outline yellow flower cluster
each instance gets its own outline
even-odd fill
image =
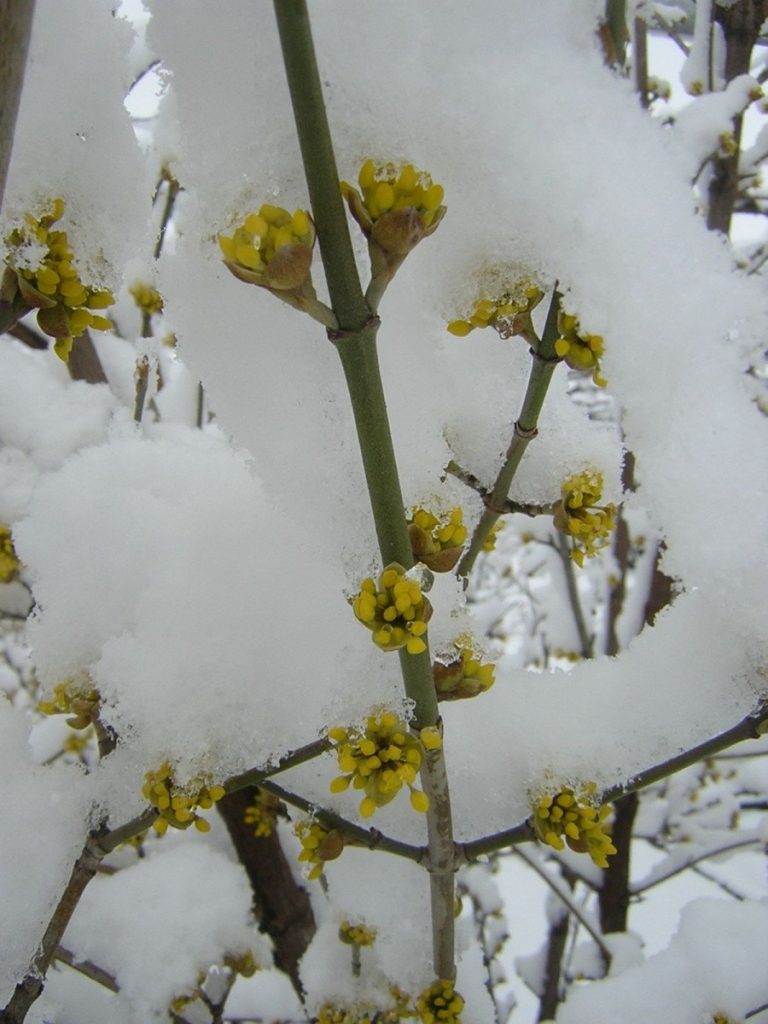
[[[314,224],[308,212],[299,209],[292,214],[285,209],[264,203],[258,213],[250,214],[231,236],[220,235],[218,241],[227,267],[238,279],[277,291],[298,289],[309,279],[315,235]]]
[[[424,750],[438,749],[443,743],[436,727],[426,727],[421,730],[418,738],[411,733],[406,723],[391,712],[384,710],[369,716],[364,729],[336,727],[329,730],[328,734],[335,748],[339,767],[344,774],[333,780],[330,787],[332,793],[344,792],[351,784],[354,789],[363,790],[365,795],[359,806],[360,814],[366,818],[391,801],[405,784],[411,792],[410,802],[414,810],[424,814],[429,808],[428,796],[413,786],[420,771]]]
[[[111,306],[115,301],[111,291],[93,289],[83,283],[75,266],[75,259],[66,231],[51,229],[64,213],[64,201],[59,198],[52,201],[52,211],[37,218],[30,214],[26,216],[24,226],[14,229],[6,239],[9,252],[0,290],[0,300],[10,303],[20,300],[25,306],[38,309],[37,322],[43,332],[55,340],[54,350],[64,361],[68,360],[74,338],[80,336],[87,329],[110,330],[113,326],[110,320],[93,312]]]
[[[558,315],[558,335],[554,347],[557,356],[563,359],[573,369],[583,371],[592,371],[593,382],[599,387],[605,387],[607,382],[600,374],[600,358],[604,352],[604,340],[602,336],[582,332],[577,317],[560,311]]]
[[[419,996],[416,1005],[416,1011],[422,1024],[462,1024],[460,1015],[464,1007],[464,1001],[460,994],[455,990],[454,982],[450,980],[437,980]]]
[[[326,829],[317,822],[307,819],[297,823],[293,829],[302,846],[302,850],[298,857],[299,862],[309,863],[311,867],[307,877],[310,881],[318,878],[323,872],[325,863],[337,859],[341,854],[344,847],[344,839],[340,832],[334,829],[330,830]]]
[[[436,572],[447,572],[453,569],[458,561],[468,533],[467,529],[463,522],[463,513],[461,507],[455,507],[445,516],[439,517],[424,508],[415,507],[408,521],[409,535],[414,558]]]
[[[484,662],[481,656],[473,646],[469,636],[463,636],[454,641],[455,655],[446,662],[437,661],[433,665],[433,676],[438,701],[468,699],[488,690],[495,683],[495,666],[491,663]]]
[[[447,325],[447,330],[455,336],[464,337],[477,328],[491,327],[504,339],[527,332],[531,326],[530,312],[542,301],[545,292],[531,280],[520,280],[512,290],[494,298],[479,298],[468,318],[454,320]]]
[[[245,824],[253,826],[255,837],[266,838],[274,832],[277,824],[277,816],[279,805],[279,800],[266,790],[259,789],[253,801],[246,809],[244,815]]]
[[[39,711],[46,715],[65,714],[72,715],[66,722],[71,728],[79,730],[88,728],[98,717],[100,700],[100,695],[88,673],[81,673],[73,677],[70,677],[55,685],[51,700],[40,700],[37,706]]]
[[[583,471],[566,479],[561,488],[561,499],[556,502],[553,520],[555,527],[562,533],[573,538],[571,557],[581,568],[586,557],[592,557],[607,545],[609,537],[616,525],[616,507],[612,504],[600,505],[604,481],[601,473],[594,471]]]
[[[360,947],[368,947],[373,945],[377,935],[376,929],[369,928],[361,924],[353,924],[346,920],[341,923],[339,930],[339,938],[342,943],[349,945]]]
[[[156,772],[146,772],[142,795],[159,813],[153,824],[154,829],[161,835],[170,827],[184,830],[193,824],[199,832],[209,832],[210,823],[196,813],[198,809],[208,810],[226,794],[223,787],[209,784],[204,780],[197,778],[193,779],[183,787],[175,785],[170,764],[166,760]]]
[[[397,167],[394,163],[377,166],[369,159],[362,165],[358,177],[360,192],[347,182],[341,182],[341,190],[353,216],[365,234],[385,252],[398,256],[405,256],[425,237],[433,233],[445,213],[443,187],[432,182],[431,176],[426,171],[417,171],[410,162]]]
[[[8,583],[13,581],[18,575],[21,565],[21,563],[16,554],[14,546],[10,527],[0,524],[0,583]]]
[[[128,289],[136,304],[142,312],[148,315],[153,315],[162,311],[163,307],[163,300],[158,290],[153,286],[143,282],[137,282]]]
[[[563,850],[566,842],[574,852],[587,852],[597,867],[607,868],[607,856],[617,853],[608,833],[603,827],[606,819],[610,814],[610,807],[606,804],[597,807],[592,799],[596,786],[592,783],[585,787],[583,792],[578,799],[572,789],[565,787],[554,795],[543,794],[534,801],[533,812],[533,826],[538,839],[557,850]]]
[[[372,632],[373,642],[384,651],[395,651],[404,647],[409,654],[417,655],[426,651],[426,644],[423,638],[427,630],[427,624],[432,613],[432,606],[423,594],[420,585],[416,580],[408,578],[403,567],[396,563],[390,563],[381,574],[377,582],[370,577],[363,580],[360,591],[352,601],[353,611],[358,620]]]

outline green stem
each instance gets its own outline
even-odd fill
[[[579,638],[581,650],[581,656],[586,659],[591,659],[594,655],[593,649],[594,637],[589,634],[579,593],[568,542],[564,535],[557,533],[557,549],[563,567],[568,597]]]
[[[339,180],[305,0],[274,0],[274,7],[289,88],[320,250],[333,309],[343,330],[359,330],[372,317],[362,292],[339,185]]]
[[[305,0],[273,0],[305,172],[330,299],[340,328],[329,335],[336,344],[348,387],[383,565],[396,561],[406,568],[414,565],[376,349],[377,321],[363,295],[340,191],[336,165]],[[423,783],[431,804],[427,815],[430,870],[441,873],[441,885],[432,885],[433,935],[437,936],[438,924],[450,916],[450,927],[434,942],[433,955],[437,976],[453,977],[453,843],[447,780],[442,749],[425,759],[432,769],[423,771]],[[420,656],[400,651],[400,662],[406,696],[413,701],[415,729],[438,724],[439,716],[428,647]]]
[[[475,530],[469,547],[458,566],[457,573],[465,578],[469,575],[484,544],[508,501],[509,491],[520,463],[530,441],[536,436],[538,420],[554,370],[558,362],[554,347],[558,335],[557,318],[561,296],[554,290],[538,353],[532,353],[532,364],[525,396],[519,417],[514,426],[514,434],[491,494],[485,498],[486,508]]]

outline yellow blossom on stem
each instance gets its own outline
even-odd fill
[[[27,214],[24,225],[12,230],[5,240],[8,251],[5,269],[0,286],[0,302],[18,305],[21,315],[27,308],[37,308],[37,324],[45,334],[55,339],[54,350],[66,363],[74,340],[88,329],[109,330],[114,326],[109,319],[93,311],[107,308],[115,302],[111,291],[95,289],[83,283],[75,264],[75,257],[66,231],[51,229],[64,214],[64,200],[56,199],[51,202],[51,211],[38,217]]]
[[[298,857],[298,861],[312,865],[308,874],[308,880],[317,879],[323,872],[325,863],[337,859],[341,854],[344,847],[344,839],[341,833],[334,829],[327,829],[317,822],[310,819],[305,819],[297,823],[294,827],[294,832],[301,844],[302,850]]]
[[[347,182],[341,182],[341,191],[351,213],[367,239],[371,266],[371,278],[365,297],[371,311],[375,314],[384,291],[407,256],[417,244],[436,230],[447,210],[442,204],[444,193],[443,187],[435,183],[426,171],[419,171],[410,163],[399,165],[392,163],[377,165],[370,158],[363,163],[358,176],[359,190]]]
[[[416,1003],[416,1012],[422,1024],[462,1024],[460,1015],[464,1007],[464,1000],[455,989],[453,980],[442,979],[435,982],[421,993]]]
[[[396,563],[390,563],[375,582],[370,576],[362,581],[360,591],[352,601],[353,611],[358,620],[372,632],[373,642],[384,651],[395,651],[404,647],[409,654],[420,654],[426,650],[425,636],[429,619],[432,613],[432,606],[423,594],[418,580],[408,577],[404,568]]]
[[[270,793],[259,788],[253,801],[245,810],[244,817],[245,824],[253,826],[255,837],[269,837],[274,831],[277,824],[277,818],[280,801]]]
[[[617,852],[604,825],[610,814],[610,808],[608,804],[597,805],[593,798],[596,787],[590,782],[577,797],[571,788],[565,787],[554,794],[545,793],[534,799],[533,806],[533,827],[538,839],[556,850],[563,850],[566,843],[574,852],[587,852],[596,866],[603,868],[608,867],[607,857]]]
[[[427,171],[417,171],[411,163],[397,165],[390,163],[378,166],[369,158],[363,163],[358,176],[359,191],[347,182],[341,182],[341,190],[352,214],[367,237],[373,240],[383,251],[403,257],[420,241],[435,231],[445,212],[443,186],[434,183]]]
[[[0,524],[0,583],[8,583],[17,578],[21,567],[21,563],[16,554],[14,546],[10,527]]]
[[[616,525],[616,507],[612,504],[600,505],[603,487],[603,475],[596,471],[583,471],[566,479],[561,488],[561,498],[555,503],[553,521],[556,528],[562,533],[572,538],[571,558],[582,568],[585,557],[592,557],[607,545],[609,537]]]
[[[73,729],[86,729],[97,720],[101,697],[88,673],[79,673],[78,675],[70,677],[55,685],[51,699],[38,701],[38,710],[47,715],[68,714],[72,716],[66,723]]]
[[[332,310],[318,300],[311,278],[311,267],[316,234],[313,220],[307,211],[299,209],[292,214],[286,209],[263,203],[258,213],[250,213],[231,235],[220,234],[218,239],[224,262],[232,274],[240,280],[262,287],[291,306],[307,313],[328,328],[336,330],[339,324]]]
[[[194,778],[181,787],[175,783],[170,764],[166,760],[157,771],[146,772],[142,794],[152,806],[158,810],[158,816],[152,825],[159,834],[164,834],[169,826],[182,830],[194,825],[198,831],[205,832],[210,831],[210,824],[206,819],[197,814],[198,809],[208,810],[225,795],[224,787],[213,785],[201,778]]]
[[[408,519],[408,530],[414,559],[421,562],[435,572],[447,572],[453,569],[460,558],[462,547],[467,539],[468,531],[463,522],[463,513],[460,507],[453,508],[447,515],[439,516],[421,507],[415,507]]]
[[[554,347],[557,356],[563,359],[573,369],[583,371],[592,371],[593,382],[599,387],[604,387],[607,383],[600,372],[600,359],[604,352],[604,340],[601,335],[589,334],[581,330],[578,318],[561,310],[558,314],[558,337],[555,342]]]
[[[485,662],[473,644],[469,636],[465,635],[454,641],[454,652],[444,660],[437,660],[433,665],[433,676],[438,701],[468,699],[488,690],[495,683],[495,666],[491,663]]]
[[[511,289],[493,297],[482,297],[477,299],[471,311],[465,319],[457,319],[447,324],[447,330],[455,336],[464,337],[477,328],[491,327],[504,339],[519,335],[525,336],[532,328],[531,313],[544,297],[544,292],[536,283],[529,279],[521,279]]]
[[[424,727],[416,737],[404,721],[390,711],[383,710],[368,716],[364,729],[336,727],[327,732],[336,752],[339,767],[344,774],[333,780],[330,786],[331,792],[340,793],[350,787],[365,792],[359,807],[360,814],[366,818],[371,816],[377,808],[388,804],[405,785],[410,791],[412,809],[425,814],[429,807],[429,801],[426,795],[413,786],[420,772],[424,751],[438,749],[443,743],[436,727]]]
[[[299,288],[309,278],[315,235],[314,224],[308,212],[300,209],[291,214],[288,210],[264,203],[258,213],[250,213],[230,236],[219,234],[219,243],[225,264],[232,273],[241,280],[274,290],[290,290]]]

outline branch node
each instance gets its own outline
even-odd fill
[[[346,329],[342,328],[334,329],[328,329],[326,333],[329,341],[335,345],[351,336],[358,336],[362,331],[370,329],[377,330],[380,324],[380,318],[376,315],[372,315],[360,328],[354,329]]]

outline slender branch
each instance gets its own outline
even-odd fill
[[[0,24],[2,28],[0,35],[0,208],[3,201],[13,145],[14,136],[34,13],[34,0],[0,0]]]
[[[539,415],[557,362],[554,346],[557,335],[557,317],[561,295],[554,289],[538,353],[532,353],[532,364],[527,388],[519,418],[515,424],[513,437],[490,497],[485,499],[486,508],[475,530],[469,547],[458,566],[457,573],[464,577],[468,576],[491,530],[504,510],[504,503],[508,500],[509,490],[528,444],[536,436]]]
[[[768,720],[768,702],[760,706],[729,729],[667,760],[640,772],[626,783],[616,785],[603,792],[601,798],[602,802],[612,802],[623,794],[642,789],[674,774],[683,769],[712,756],[743,740],[760,738],[764,733],[764,725]]]
[[[759,1014],[768,1010],[768,1002],[767,1002],[751,1010],[745,1014],[745,1020],[753,1017]]]
[[[243,773],[230,777],[223,785],[227,793],[234,792],[245,787],[260,785],[265,779],[311,760],[330,749],[331,743],[327,737],[323,737],[298,748],[281,758],[273,767],[265,769],[263,768],[251,769]]]
[[[550,1021],[555,1019],[557,1008],[564,995],[564,987],[561,983],[563,968],[563,958],[565,953],[570,923],[570,916],[564,907],[556,922],[550,922],[540,1000],[537,1022]],[[577,877],[560,865],[565,881],[572,890]]]
[[[532,518],[539,516],[553,516],[555,512],[555,503],[519,502],[509,499],[502,506],[502,513],[522,514]],[[477,477],[460,467],[455,461],[451,460],[445,468],[445,473],[453,476],[479,494],[481,498],[485,499],[490,496],[490,491],[484,487]]]
[[[27,346],[35,350],[47,350],[49,346],[49,339],[44,336],[23,323],[17,322],[14,326],[10,327],[6,332]]]
[[[558,553],[563,567],[568,597],[579,638],[582,658],[589,658],[594,656],[593,648],[594,637],[588,632],[576,581],[574,570],[567,539],[564,535],[558,533],[556,540]]]
[[[434,970],[437,977],[443,979],[454,979],[456,972],[454,960],[455,937],[454,930],[454,874],[456,869],[451,807],[445,761],[442,750],[425,751],[422,762],[421,779],[424,790],[431,803],[427,815],[432,922]]]
[[[47,971],[59,946],[60,941],[84,890],[96,872],[101,856],[93,847],[89,837],[75,864],[68,882],[43,936],[38,952],[32,962],[30,972],[18,983],[6,1008],[0,1012],[0,1024],[22,1024],[30,1008],[42,992]]]
[[[654,874],[649,882],[645,883],[642,881],[630,886],[630,893],[634,896],[640,895],[685,871],[713,857],[739,849],[764,843],[764,838],[760,836],[753,836],[749,838],[736,838],[730,843],[722,844],[716,847],[699,852],[692,853],[682,861],[678,862],[666,872],[658,875]],[[660,844],[652,843],[655,847],[669,853],[669,850]]]
[[[627,782],[610,787],[600,795],[600,801],[606,803],[615,801],[624,795],[644,788],[675,774],[683,769],[715,755],[739,742],[749,739],[760,739],[765,733],[768,720],[768,703],[765,703],[727,730],[667,760],[643,770]],[[512,827],[467,843],[457,844],[457,858],[462,862],[471,862],[486,854],[536,839],[530,820],[526,820]]]
[[[177,195],[181,189],[179,182],[172,176],[169,176],[164,179],[168,184],[166,197],[157,238],[153,254],[156,260],[160,257],[163,247],[166,233],[173,211]]]
[[[574,900],[570,894],[551,873],[547,871],[536,856],[532,856],[520,849],[515,849],[515,853],[539,875],[558,897],[571,914],[580,922],[598,946],[606,962],[610,963],[612,954],[598,928],[593,924]]]
[[[29,1009],[43,990],[46,973],[74,910],[87,884],[96,873],[101,860],[120,845],[149,828],[157,817],[156,808],[150,807],[124,825],[102,833],[97,832],[88,837],[82,853],[75,864],[69,881],[48,925],[37,954],[26,977],[18,984],[11,1000],[0,1014],[0,1024],[22,1024]],[[224,785],[226,792],[233,792],[246,786],[259,784],[271,776],[295,766],[316,756],[329,746],[327,739],[320,739],[290,753],[269,768],[252,770],[230,778]]]
[[[63,963],[104,987],[115,993],[120,991],[119,985],[113,976],[90,960],[80,960],[70,951],[59,945],[54,955],[54,960]]]
[[[351,822],[329,809],[323,808],[271,781],[263,781],[260,788],[266,790],[285,802],[312,816],[324,826],[339,831],[356,845],[393,854],[420,863],[425,861],[427,851],[422,847],[417,847],[389,837],[374,828],[365,829]]]
[[[635,17],[633,21],[633,58],[635,87],[640,99],[641,106],[646,110],[650,105],[650,99],[648,89],[648,63],[647,40],[647,25],[645,19],[641,17]]]
[[[676,45],[685,57],[689,57],[690,49],[679,33],[675,29],[673,24],[666,19],[659,11],[657,6],[654,12],[654,17],[663,30]]]

